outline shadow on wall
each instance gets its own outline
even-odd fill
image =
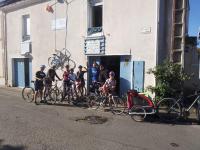
[[[120,95],[122,95],[126,93],[127,93],[128,89],[129,91],[131,87],[130,81],[126,79],[122,78],[120,78]]]
[[[0,138],[0,150],[24,150],[27,148],[23,146],[16,146],[6,145],[2,145],[2,144],[4,140],[1,140]]]

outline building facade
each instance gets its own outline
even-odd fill
[[[170,57],[175,63],[180,63],[184,66],[184,37],[187,32],[188,23],[187,19],[189,11],[188,10],[189,4],[188,0],[102,0],[70,0],[67,4],[61,0],[57,3],[53,0],[24,0],[1,7],[1,43],[0,56],[0,83],[12,86],[17,86],[21,87],[29,85],[40,65],[44,64],[48,65],[48,58],[52,56],[56,49],[61,50],[66,47],[71,54],[70,59],[75,60],[76,66],[81,65],[91,67],[93,61],[103,64],[108,70],[115,71],[118,84],[118,90],[120,94],[130,89],[135,89],[142,91],[149,85],[155,85],[155,80],[153,75],[146,74],[148,70],[154,67],[165,59]],[[53,13],[46,12],[46,7],[52,5]],[[89,81],[89,74],[86,79]],[[178,46],[177,50],[174,45]],[[175,21],[179,18],[179,22]],[[173,13],[179,10],[179,12]]]

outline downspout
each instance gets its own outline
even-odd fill
[[[8,86],[8,64],[7,60],[8,62],[7,53],[7,23],[6,14],[7,16],[6,12],[3,12],[3,21],[4,19],[3,25],[3,29],[4,33],[3,31],[4,35],[3,37],[4,49],[4,71],[5,81],[5,85]]]
[[[159,36],[160,30],[159,32],[160,26],[160,0],[157,0],[156,2],[157,8],[156,12],[157,10],[156,15],[156,35],[155,33],[156,39],[155,37],[156,41],[155,45],[156,49],[155,51],[156,61],[156,67],[159,63],[159,57],[158,59],[159,55]]]

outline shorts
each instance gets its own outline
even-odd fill
[[[35,81],[35,91],[39,91],[43,90],[44,86],[43,82],[39,81]]]
[[[52,81],[48,78],[47,78],[44,80],[45,86],[52,86]]]

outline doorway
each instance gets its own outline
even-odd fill
[[[120,86],[120,56],[90,56],[89,59],[89,68],[91,68],[94,61],[98,63],[96,64],[102,64],[105,68],[106,70],[107,68],[108,72],[113,71],[115,72],[115,78],[117,82],[117,86],[116,90],[117,94],[119,94]],[[89,74],[89,80],[90,82],[88,83],[91,83],[91,78]]]
[[[31,60],[28,58],[14,58],[13,61],[14,65],[13,72],[13,77],[14,81],[13,85],[16,87],[21,87],[30,86],[32,73],[32,69]]]

